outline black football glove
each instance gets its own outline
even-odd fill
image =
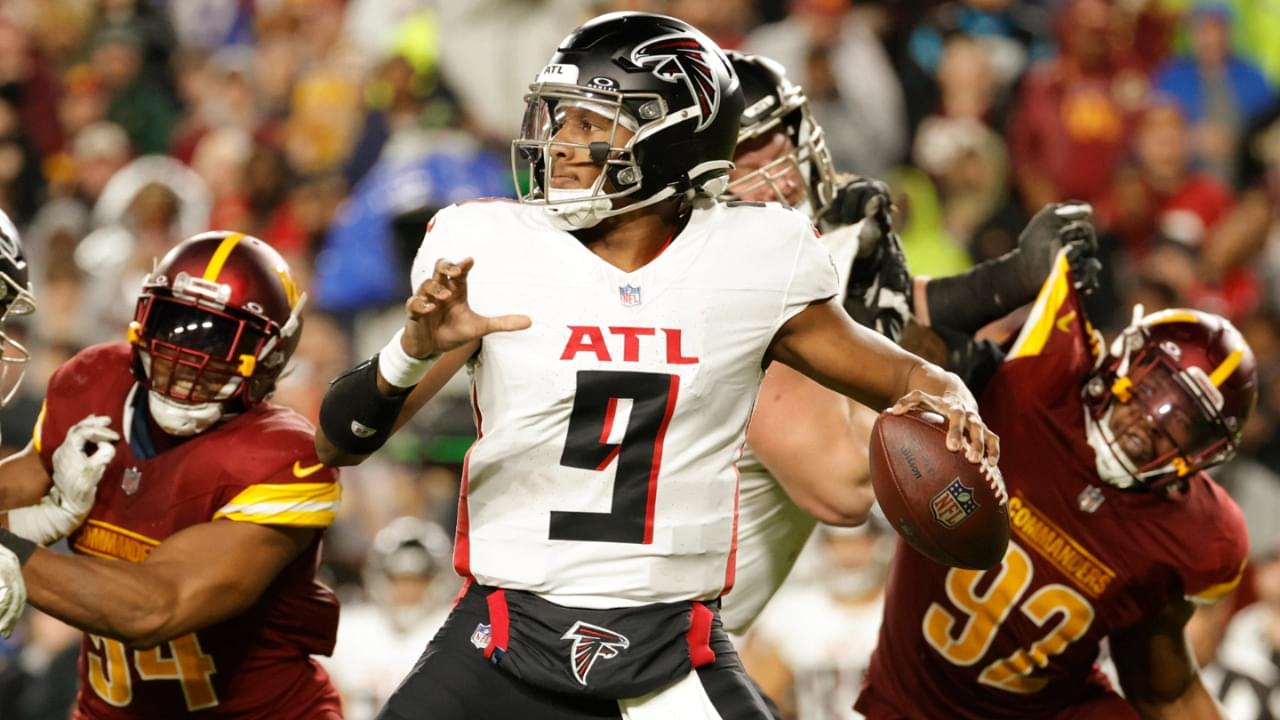
[[[880,233],[876,223],[869,220],[863,225],[863,236],[860,243],[871,248],[867,254],[855,257],[850,273],[844,304],[845,309],[857,322],[880,333],[895,343],[900,341],[903,329],[911,312],[911,299],[912,280],[909,274],[900,239],[895,232]]]
[[[1076,282],[1076,287],[1086,294],[1096,289],[1101,262],[1097,259],[1098,245],[1096,234],[1088,219],[1093,209],[1086,203],[1080,202],[1052,203],[1037,213],[1019,235],[1017,248],[1013,252],[1018,258],[1019,281],[1027,300],[1033,298],[1051,271],[1054,260],[1062,247],[1069,247],[1068,256]]]
[[[867,177],[850,176],[836,190],[834,201],[822,218],[823,222],[834,227],[841,227],[854,224],[868,217],[874,218],[881,232],[886,234],[891,231],[890,211],[892,204],[892,197],[889,187],[882,181]]]

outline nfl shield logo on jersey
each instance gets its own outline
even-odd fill
[[[613,658],[629,647],[629,639],[611,630],[577,620],[571,628],[562,635],[560,639],[573,641],[570,650],[570,664],[574,677],[583,686],[587,686],[587,677],[597,660],[605,660]]]
[[[1084,512],[1089,513],[1095,513],[1105,500],[1105,496],[1100,488],[1092,485],[1089,485],[1080,492],[1077,499],[1079,509]]]
[[[930,503],[933,517],[939,523],[948,529],[956,527],[974,512],[979,506],[970,487],[963,484],[957,477],[945,488],[934,496]]]
[[[619,287],[620,300],[623,306],[638,306],[641,302],[641,294],[640,287],[628,284]]]
[[[124,471],[121,483],[121,487],[126,495],[132,495],[138,490],[140,485],[141,473],[137,467],[130,467]]]
[[[483,650],[488,646],[491,636],[491,625],[481,623],[476,626],[470,639],[472,644],[478,649]]]

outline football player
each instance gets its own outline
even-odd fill
[[[332,522],[339,495],[336,472],[318,463],[308,421],[268,399],[300,339],[303,298],[281,255],[260,240],[238,233],[216,232],[197,235],[172,249],[144,280],[126,343],[97,345],[80,352],[53,373],[31,444],[3,467],[0,482],[48,482],[49,471],[70,464],[90,467],[71,481],[55,481],[55,492],[70,484],[81,491],[95,468],[101,479],[88,494],[87,518],[68,535],[74,556],[42,550],[16,530],[15,517],[28,508],[11,511],[0,541],[18,560],[0,564],[2,582],[12,584],[19,564],[31,605],[84,631],[75,718],[102,720],[178,717],[193,713],[215,717],[288,719],[341,718],[339,699],[327,676],[310,656],[332,651],[339,609],[333,593],[315,581],[321,533]]]
[[[865,669],[875,648],[883,613],[884,584],[895,546],[895,535],[886,522],[872,514],[868,521],[854,528],[820,526],[816,533],[821,567],[820,574],[809,582],[785,586],[763,613],[745,642],[738,645],[745,665],[763,691],[789,709],[788,718],[852,718],[850,708],[861,687]]]
[[[8,215],[0,209],[0,409],[8,404],[17,392],[30,357],[29,353],[21,343],[9,337],[5,330],[5,323],[9,318],[30,314],[35,311],[35,301],[30,282],[28,267],[20,235]],[[21,584],[20,577],[14,569],[16,558],[8,548],[0,546],[0,635],[8,637],[21,614],[25,598],[25,591]],[[0,483],[0,508],[38,502],[43,494],[45,485],[24,488]],[[0,517],[0,527],[7,527],[7,520]],[[40,517],[42,513],[28,513],[28,518]]]
[[[1001,565],[985,572],[945,568],[900,545],[892,566],[882,634],[856,709],[874,720],[894,718],[1216,718],[1221,714],[1202,684],[1182,629],[1197,603],[1213,603],[1237,586],[1246,556],[1247,540],[1242,511],[1204,471],[1232,457],[1258,393],[1254,356],[1237,330],[1222,317],[1191,310],[1166,310],[1143,318],[1140,308],[1107,352],[1084,314],[1065,258],[1060,258],[1007,356],[979,397],[983,415],[1002,436],[1002,469],[1008,486],[1012,540]],[[1125,698],[1113,692],[1095,664],[1101,640],[1107,637]]]
[[[1073,262],[1089,275],[1096,274],[1092,232],[1087,223],[1088,205],[1068,204],[1050,206],[1036,216],[1019,238],[1018,249],[958,276],[936,279],[909,276],[900,243],[889,222],[889,188],[873,179],[837,175],[827,151],[822,128],[814,121],[803,89],[788,80],[782,67],[768,58],[730,51],[729,55],[742,84],[746,103],[728,189],[730,198],[778,202],[809,214],[822,231],[821,239],[835,261],[843,306],[859,322],[923,355],[921,323],[945,324],[947,366],[965,378],[983,375],[996,365],[994,346],[969,339],[984,324],[1034,299],[1058,249],[1069,245]],[[735,591],[722,599],[721,616],[729,632],[743,635],[790,572],[816,521],[848,527],[863,522],[873,499],[868,475],[867,446],[876,413],[828,389],[786,365],[775,363],[767,372],[748,431],[748,445],[738,465],[741,476],[741,508],[737,550],[738,576]]]
[[[369,550],[362,575],[369,602],[343,605],[333,657],[322,662],[342,695],[346,720],[370,720],[386,701],[448,616],[451,598],[457,591],[456,577],[449,571],[450,537],[437,523],[409,516],[397,518],[378,531]]]
[[[9,318],[32,314],[35,310],[35,302],[29,278],[29,272],[20,235],[7,214],[0,210],[0,407],[7,405],[16,393],[30,357],[25,347],[5,333],[5,323]]]
[[[948,447],[976,464],[996,461],[998,440],[985,430],[960,380],[851,321],[837,302],[836,272],[807,215],[773,205],[720,203],[743,109],[738,79],[723,52],[706,36],[682,21],[640,12],[600,16],[568,35],[530,88],[522,136],[513,143],[513,165],[530,171],[531,189],[517,202],[480,202],[446,208],[432,220],[414,265],[405,327],[372,359],[334,381],[322,407],[318,449],[327,463],[353,463],[385,441],[401,414],[439,384],[425,373],[470,367],[479,438],[464,463],[454,564],[469,583],[445,626],[384,708],[381,718],[765,718],[769,711],[744,674],[715,614],[716,599],[733,585],[737,495],[736,461],[765,366],[779,361],[875,408],[933,406],[951,419]]]

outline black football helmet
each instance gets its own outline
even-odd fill
[[[644,207],[676,195],[698,192],[714,196],[723,193],[737,137],[743,102],[738,80],[724,52],[703,33],[681,20],[654,14],[627,12],[602,15],[568,35],[529,88],[521,136],[512,143],[513,171],[518,182],[526,169],[530,177],[528,192],[521,192],[521,202],[543,205],[573,228],[589,227],[610,216]],[[605,168],[591,188],[557,193],[551,187],[552,158],[555,151],[587,149],[593,162]],[[586,109],[612,124],[611,141],[585,144],[558,140],[566,108]],[[632,133],[624,142],[619,137],[619,127]],[[629,203],[618,207],[614,201],[625,198]]]
[[[19,233],[7,214],[0,210],[0,394],[0,408],[11,401],[19,386],[29,360],[29,352],[22,344],[8,336],[5,331],[5,322],[11,317],[32,314],[35,310],[35,301],[30,283],[28,266]]]
[[[739,196],[767,185],[772,189],[779,202],[790,205],[777,180],[791,172],[799,173],[806,183],[810,214],[814,218],[821,218],[832,205],[836,195],[836,175],[830,152],[826,145],[824,132],[813,117],[807,98],[802,88],[789,80],[782,65],[766,57],[729,50],[728,56],[740,80],[745,104],[737,140],[740,147],[780,129],[791,142],[791,149],[768,164],[732,181],[727,188],[730,196]]]

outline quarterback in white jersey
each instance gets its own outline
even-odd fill
[[[599,608],[717,598],[732,585],[738,460],[770,341],[785,322],[815,301],[825,301],[837,293],[836,269],[803,214],[773,206],[728,205],[707,200],[697,203],[679,237],[649,263],[629,273],[587,250],[577,238],[557,227],[542,207],[510,202],[470,203],[441,210],[427,234],[411,272],[415,288],[430,280],[439,259],[471,257],[476,264],[467,279],[468,301],[474,311],[491,316],[522,312],[533,321],[526,331],[488,336],[471,362],[478,438],[466,460],[455,552],[456,570],[481,583],[528,591],[565,606]]]
[[[892,234],[888,214],[891,201],[888,188],[877,180],[836,174],[820,127],[812,117],[803,89],[789,82],[781,65],[759,55],[728,53],[742,83],[746,104],[727,195],[740,199],[777,201],[808,213],[823,231],[821,238],[837,267],[840,304],[859,322],[916,352],[925,352],[918,339],[932,334],[924,325],[949,328],[947,367],[968,379],[995,365],[994,346],[972,341],[971,334],[987,322],[1032,299],[1050,264],[1027,261],[1028,255],[1049,260],[1063,241],[1063,231],[1079,216],[1045,211],[1023,233],[1017,250],[962,275],[942,279],[910,278],[898,239]],[[744,634],[786,578],[818,521],[842,527],[862,524],[873,501],[868,475],[867,444],[875,412],[819,385],[792,368],[778,364],[768,370],[749,429],[748,444],[740,462],[741,496],[737,583],[733,593],[724,597],[720,615],[731,634]],[[1081,256],[1076,263],[1082,275],[1095,260]],[[902,340],[909,323],[915,334]]]
[[[519,202],[467,203],[438,213],[413,266],[415,292],[406,303],[406,324],[378,355],[335,380],[322,407],[317,449],[329,464],[359,462],[465,364],[471,372],[478,437],[464,464],[454,567],[468,582],[448,621],[381,713],[380,718],[765,718],[770,712],[743,672],[716,615],[717,598],[733,585],[737,516],[737,461],[764,368],[776,360],[875,408],[929,406],[949,416],[948,447],[975,463],[996,462],[999,450],[960,380],[852,322],[836,301],[837,275],[807,216],[775,205],[720,204],[743,107],[738,80],[724,53],[705,35],[678,19],[640,13],[616,13],[595,19],[568,35],[530,89],[522,137],[513,143],[513,164],[529,171],[532,188]]]

